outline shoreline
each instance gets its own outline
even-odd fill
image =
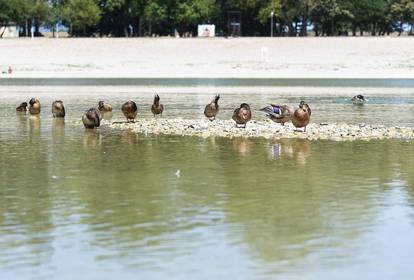
[[[250,121],[245,128],[236,128],[233,120],[216,120],[212,122],[205,120],[183,119],[139,119],[135,123],[117,122],[112,122],[107,126],[112,129],[129,130],[136,133],[162,135],[166,135],[189,136],[205,138],[216,137],[235,138],[239,137],[250,138],[261,138],[278,140],[283,139],[331,140],[334,141],[349,141],[362,140],[367,141],[372,140],[393,139],[410,140],[414,139],[414,128],[393,126],[394,127],[388,127],[380,125],[370,125],[366,124],[352,125],[341,123],[329,123],[320,124],[312,123],[308,125],[306,132],[297,131],[292,124],[279,125],[269,120],[265,121]],[[103,121],[105,126],[108,121]]]

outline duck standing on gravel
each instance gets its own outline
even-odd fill
[[[41,108],[41,106],[39,100],[35,98],[31,98],[29,102],[30,106],[29,110],[30,114],[37,115],[35,114],[40,114]]]
[[[359,95],[354,96],[351,100],[352,100],[354,104],[358,104],[361,105],[365,103],[366,101],[365,97],[364,96],[359,94]]]
[[[211,121],[215,120],[216,115],[218,114],[219,110],[218,100],[220,99],[220,95],[218,93],[211,102],[205,106],[204,115]]]
[[[52,103],[52,113],[54,118],[64,118],[65,116],[65,109],[62,101],[61,100],[57,100]]]
[[[251,110],[249,105],[245,103],[242,103],[239,108],[236,108],[233,113],[232,118],[236,123],[236,127],[238,127],[245,128],[248,121],[250,121],[252,116],[251,114]]]
[[[26,112],[27,110],[27,106],[28,106],[27,102],[22,102],[16,109],[17,112]]]
[[[291,121],[291,119],[294,114],[294,110],[291,106],[285,105],[278,105],[272,104],[269,106],[265,107],[259,110],[265,112],[267,117],[268,117],[273,121],[280,124],[284,125],[284,123]]]
[[[104,101],[99,101],[98,104],[98,109],[102,112],[112,112],[112,106],[108,103]]]
[[[121,108],[123,113],[127,120],[127,122],[134,122],[135,119],[137,115],[137,106],[135,102],[133,101],[128,101],[124,103]]]
[[[157,93],[154,97],[154,99],[153,103],[151,107],[151,112],[153,113],[154,117],[159,114],[160,114],[162,118],[162,115],[164,108],[163,104],[160,104],[160,98]]]
[[[306,126],[309,124],[310,120],[311,113],[311,109],[308,104],[307,104],[303,101],[301,101],[298,108],[295,111],[292,117],[292,123],[296,128],[300,128],[304,127],[304,132],[306,132]]]
[[[92,129],[100,126],[101,116],[100,111],[95,108],[90,108],[84,113],[82,117],[82,121],[86,129]]]

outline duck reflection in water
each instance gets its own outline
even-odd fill
[[[138,134],[130,130],[126,130],[122,132],[121,136],[121,140],[122,142],[131,146],[132,146],[138,143]]]
[[[52,135],[54,142],[62,142],[64,138],[65,119],[63,118],[53,118],[52,123]]]
[[[83,141],[83,146],[87,148],[94,148],[100,145],[101,143],[101,134],[99,130],[86,129],[84,132]]]
[[[237,137],[239,138],[234,138],[232,143],[234,148],[240,155],[245,156],[249,156],[251,151],[251,143],[249,139],[247,138],[241,137]]]
[[[101,111],[102,120],[103,119],[109,121],[111,120],[113,116],[113,112],[111,111]]]
[[[269,149],[269,158],[273,160],[286,159],[295,159],[298,163],[302,164],[306,164],[306,160],[309,154],[310,148],[309,141],[302,139],[281,139],[276,143],[272,144]]]

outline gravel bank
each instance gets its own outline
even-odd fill
[[[267,139],[276,139],[297,138],[313,140],[324,140],[345,141],[362,140],[385,139],[414,139],[414,128],[404,127],[395,127],[377,126],[365,124],[353,125],[342,123],[324,123],[320,124],[312,123],[308,126],[306,132],[299,131],[291,124],[287,124],[282,126],[271,121],[252,121],[248,123],[246,129],[240,128],[236,128],[233,120],[218,120],[211,122],[207,120],[173,119],[140,119],[133,123],[116,122],[109,124],[109,128],[125,130],[128,129],[137,133],[194,136],[206,138],[211,137],[248,137],[250,138],[263,137]]]

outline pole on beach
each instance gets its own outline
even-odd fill
[[[34,38],[34,18],[32,18],[31,25],[31,40],[35,39]]]
[[[270,34],[271,32],[270,37],[273,37],[273,21],[274,11],[272,11],[270,15],[271,17],[271,21],[270,32]]]

